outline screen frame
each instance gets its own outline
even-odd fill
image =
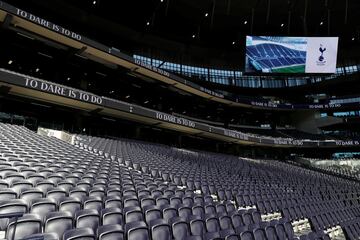
[[[253,76],[262,77],[260,76],[271,77],[269,76],[286,78],[293,77],[312,77],[310,76],[319,77],[326,77],[337,74],[336,73],[336,69],[334,73],[282,73],[260,72],[252,72],[246,71],[246,62],[247,58],[246,54],[247,50],[246,40],[248,36],[267,36],[265,35],[261,34],[257,35],[250,35],[246,34],[243,39],[243,48],[244,60],[242,68],[243,68],[243,76]],[[278,36],[272,35],[275,37],[293,37],[320,38],[322,37],[327,38],[338,38],[338,44],[337,53],[336,60],[337,58],[336,68],[340,67],[339,64],[339,52],[341,40],[342,39],[338,36],[296,36],[280,35],[276,35]],[[264,80],[269,80],[267,79],[261,79]],[[269,34],[268,36],[271,37]],[[271,80],[273,79],[268,79]]]

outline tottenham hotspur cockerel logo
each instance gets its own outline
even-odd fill
[[[324,61],[324,56],[323,55],[326,50],[326,48],[323,48],[323,45],[321,43],[320,46],[319,50],[321,54],[319,58],[319,61],[322,62]]]

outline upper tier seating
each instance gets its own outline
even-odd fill
[[[360,210],[359,203],[360,192],[358,183],[338,178],[284,163],[272,161],[263,162],[242,159],[232,156],[199,152],[192,152],[159,145],[127,140],[118,141],[93,137],[77,136],[76,147],[54,138],[40,136],[22,127],[0,124],[0,227],[6,239],[97,239],[106,240],[125,239],[129,240],[148,239],[292,239],[298,235],[293,226],[294,222],[307,218],[312,223],[311,232],[302,235],[300,239],[330,239],[324,230],[340,225],[351,240],[359,237]],[[280,217],[267,220],[265,216],[280,213]]]

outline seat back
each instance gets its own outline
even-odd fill
[[[127,235],[127,240],[146,240],[150,239],[149,236],[147,225],[144,222],[140,221],[136,221],[128,223],[125,226],[125,231]]]
[[[7,227],[7,229],[5,235],[5,239],[22,239],[22,238],[32,234],[36,234],[41,232],[41,228],[42,226],[40,217],[36,215],[32,215],[28,214],[16,219],[12,219]]]
[[[77,229],[72,229],[65,232],[63,236],[63,240],[96,240],[96,237],[93,230],[90,228],[75,228]]]
[[[122,226],[117,224],[112,224],[114,225],[107,225],[99,227],[97,231],[98,239],[99,240],[121,240],[125,239],[124,235],[124,231]]]
[[[167,240],[171,240],[172,238],[171,229],[169,225],[163,220],[162,219],[158,219],[150,222],[151,233],[151,237],[152,239]]]
[[[69,230],[73,228],[73,220],[72,216],[70,212],[51,212],[46,215],[45,220],[44,232],[50,233],[54,233],[61,239],[65,231]]]

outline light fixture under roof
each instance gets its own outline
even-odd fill
[[[35,72],[39,72],[39,70],[41,69],[37,68],[36,67]]]
[[[246,19],[244,22],[244,24],[245,26],[248,22]]]
[[[280,26],[283,27],[284,27],[285,24],[283,23],[282,22]]]
[[[67,77],[67,81],[70,81],[72,79],[69,77]]]
[[[233,40],[232,45],[235,45],[235,41],[234,42]]]
[[[9,60],[8,63],[10,65],[14,62],[11,60]]]
[[[350,40],[355,41],[355,37],[351,37],[353,38]]]
[[[193,33],[192,38],[195,38],[197,36],[194,34]]]
[[[130,95],[128,95],[125,97],[126,99],[130,98]]]
[[[97,1],[95,0],[92,2],[94,6],[95,4],[96,6]]]
[[[206,12],[205,15],[205,17],[208,17],[209,15],[210,14]]]
[[[323,25],[323,21],[321,21],[320,24],[320,26]]]
[[[150,24],[149,20],[147,23],[146,21],[146,25],[149,26]]]

